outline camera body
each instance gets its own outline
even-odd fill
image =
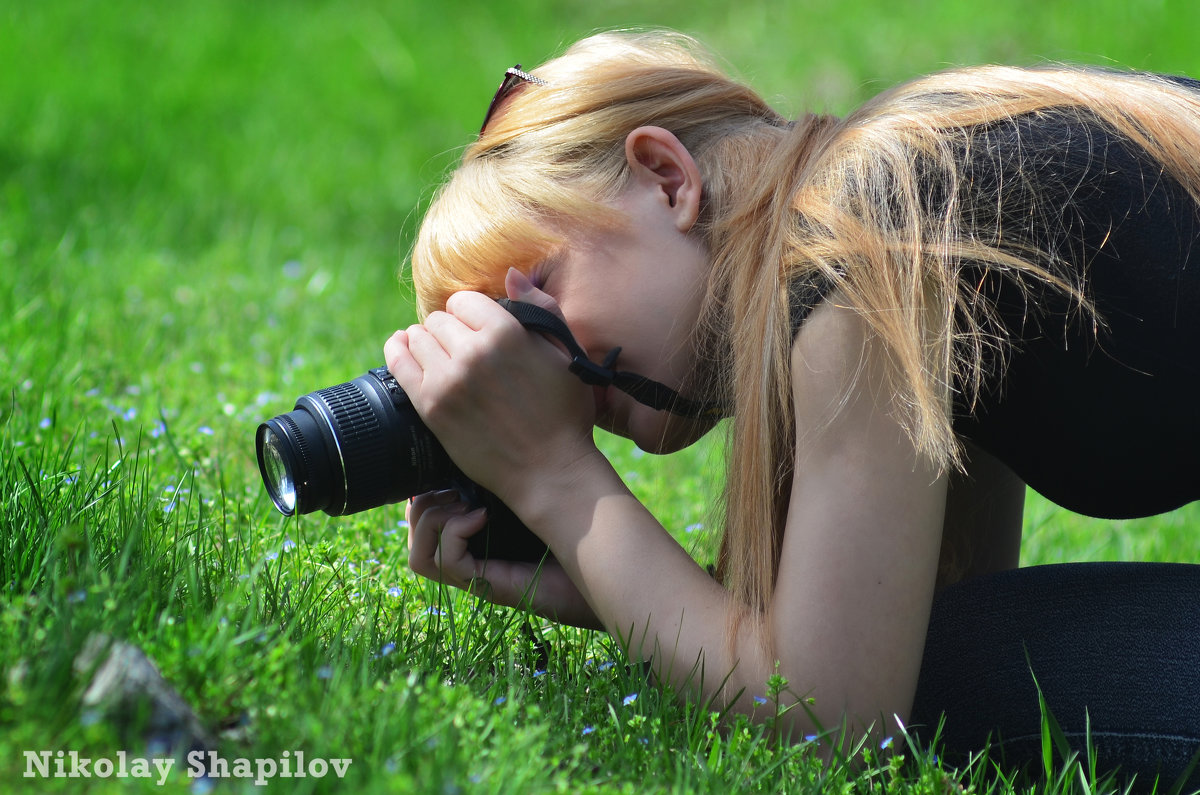
[[[285,515],[304,514],[319,510],[334,516],[351,514],[403,500],[428,491],[455,489],[471,507],[487,507],[488,526],[470,539],[469,547],[476,557],[540,562],[548,549],[500,500],[465,477],[418,415],[407,395],[385,367],[378,367],[350,381],[300,396],[293,410],[260,424],[256,434],[257,457],[263,481],[274,504]]]

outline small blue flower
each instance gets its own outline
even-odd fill
[[[285,538],[282,545],[282,552],[288,552],[292,550],[296,547],[296,543],[289,538]]]
[[[804,740],[807,742],[815,742],[819,740],[819,735],[815,734],[809,734],[804,736]]]
[[[377,657],[385,657],[389,655],[395,651],[396,646],[394,642],[390,642],[383,645]]]
[[[166,433],[166,426],[161,420],[156,422],[151,429],[150,434],[152,438],[158,438]]]
[[[613,661],[606,661],[598,666],[598,671],[606,671],[611,669],[615,664]]]
[[[767,702],[767,698],[759,696],[753,696],[753,700],[756,705],[765,705]]]
[[[431,606],[426,609],[426,614],[433,616],[442,616],[443,612],[439,609]]]
[[[536,669],[533,674],[533,678],[538,678],[546,674],[548,672],[544,669]]]
[[[391,586],[387,591],[387,595],[394,598],[397,598],[401,596],[403,592],[399,586]]]
[[[265,558],[268,561],[274,561],[278,559],[280,553],[273,551],[266,553]]]
[[[582,736],[586,736],[594,732],[594,726],[589,725],[584,727],[581,733]]]
[[[494,699],[493,703],[495,706],[499,706],[505,703],[507,699],[505,696],[499,696]]]
[[[638,697],[638,693],[634,693],[626,696],[623,700],[623,705],[628,706],[632,704],[636,701]]]
[[[79,603],[85,600],[87,595],[86,590],[81,589],[71,592],[67,597],[67,601],[70,603]]]
[[[135,419],[137,415],[137,409],[132,407],[122,412],[122,417],[127,421],[131,421]]]
[[[38,425],[39,428],[44,430],[50,428],[52,424],[52,418],[46,417],[41,419]]]
[[[685,527],[685,532],[690,534],[703,529],[704,527],[703,523],[694,523]]]
[[[882,741],[879,746],[881,750],[885,750],[893,744],[893,738],[889,736]]]
[[[206,425],[202,425],[197,429],[200,434],[208,436],[213,436],[215,432],[211,427]]]
[[[318,679],[325,680],[331,679],[333,674],[331,666],[325,665],[318,669],[316,674]]]

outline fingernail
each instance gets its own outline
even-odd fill
[[[535,285],[531,281],[526,275],[514,267],[510,267],[508,272],[506,278],[511,287],[521,295],[526,295],[536,289]]]

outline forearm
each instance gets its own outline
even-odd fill
[[[740,620],[739,605],[698,565],[624,485],[602,456],[588,463],[558,486],[527,500],[521,517],[548,542],[555,556],[573,580],[601,622],[631,656],[652,661],[656,675],[680,690],[715,699],[719,706],[730,705],[741,692],[737,706],[750,710],[755,705],[751,696],[762,694],[772,667],[752,629],[756,622]],[[731,627],[741,627],[731,640],[728,633]]]

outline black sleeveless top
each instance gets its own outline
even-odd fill
[[[973,410],[960,402],[955,408],[954,431],[1004,462],[1031,487],[1057,504],[1083,514],[1111,518],[1151,515],[1200,499],[1200,210],[1183,188],[1137,148],[1076,115],[1050,111],[987,125],[974,130],[963,163],[965,183],[999,196],[991,222],[1001,222],[1007,241],[1035,240],[1062,253],[1065,265],[1079,269],[1103,324],[1098,328],[1064,296],[1050,288],[1036,288],[1028,298],[1002,276],[967,266],[963,274],[996,308],[1013,344],[1006,369],[985,388]],[[793,328],[824,295],[821,286],[793,285]],[[1028,198],[1034,181],[1041,201],[1032,208]]]

